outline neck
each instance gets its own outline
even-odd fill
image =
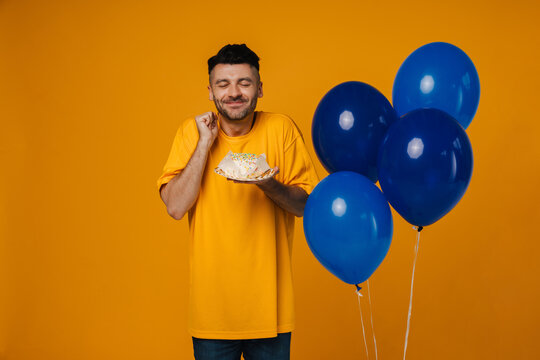
[[[241,136],[247,134],[251,130],[253,123],[254,117],[254,113],[252,113],[240,120],[230,120],[225,118],[220,114],[218,120],[221,128],[226,135],[232,137]]]

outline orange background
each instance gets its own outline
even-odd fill
[[[343,81],[356,80],[372,84],[390,99],[393,79],[402,61],[415,49],[434,40],[455,43],[471,57],[479,73],[482,90],[479,111],[467,131],[474,149],[474,173],[467,194],[451,213],[422,232],[407,359],[539,359],[539,267],[540,247],[536,232],[540,218],[540,162],[538,96],[540,77],[539,4],[533,1],[336,1],[208,2],[156,1],[58,1],[4,0],[0,2],[0,159],[1,163],[0,252],[2,290],[0,320],[0,360],[189,359],[193,351],[187,330],[187,219],[179,222],[169,218],[154,186],[168,154],[177,127],[184,118],[213,109],[207,98],[206,60],[226,43],[246,43],[260,55],[265,94],[258,109],[285,113],[296,119],[316,160],[310,139],[311,118],[319,100],[330,88]],[[324,269],[309,252],[299,221],[294,251],[297,321],[292,343],[293,359],[365,359],[358,305],[353,287],[340,282]],[[402,358],[415,234],[411,227],[394,213],[395,230],[391,250],[371,281],[374,322],[380,359]],[[327,175],[317,161],[319,176]]]

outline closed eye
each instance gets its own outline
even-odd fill
[[[216,82],[216,86],[221,87],[219,88],[223,88],[229,85],[229,82],[225,80],[218,80],[220,81]]]

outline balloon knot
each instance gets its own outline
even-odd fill
[[[361,287],[357,284],[355,284],[356,288],[356,292],[358,296],[362,296],[361,292],[360,294]]]
[[[421,232],[423,230],[423,226],[413,226],[413,229],[419,231],[417,232]]]

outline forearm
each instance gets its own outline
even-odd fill
[[[196,202],[199,192],[203,173],[205,168],[209,149],[211,145],[207,142],[200,140],[191,158],[185,168],[167,184],[162,188],[161,197],[165,204],[168,212],[170,216],[178,220],[182,218]]]
[[[262,191],[280,207],[298,217],[304,216],[303,215],[304,208],[308,197],[308,194],[301,188],[297,186],[286,185],[281,183],[273,178],[271,178],[266,182],[257,184]]]

